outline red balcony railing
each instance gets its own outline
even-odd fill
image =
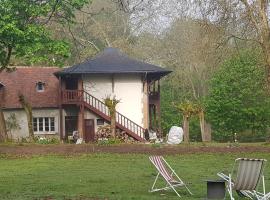
[[[62,93],[62,103],[79,103],[83,101],[83,90],[63,90]]]

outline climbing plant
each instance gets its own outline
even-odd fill
[[[15,113],[11,113],[7,119],[6,122],[7,130],[9,133],[11,137],[12,140],[12,131],[18,130],[22,128],[20,126],[18,120]]]
[[[34,140],[33,122],[32,106],[31,105],[27,100],[24,95],[20,94],[17,96],[19,97],[19,101],[23,108],[25,112],[27,117],[28,127],[30,141],[33,142]]]

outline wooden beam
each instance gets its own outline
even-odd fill
[[[86,133],[85,132],[85,113],[84,104],[82,104],[82,133],[83,137],[81,137],[85,140]]]
[[[156,105],[157,109],[157,122],[158,130],[161,138],[162,135],[161,122],[161,113],[160,98],[160,80],[158,80],[158,89],[157,94],[158,92],[158,97]]]
[[[144,129],[149,129],[149,105],[150,107],[149,102],[149,96],[148,83],[149,82],[145,81],[143,83],[143,125]]]
[[[85,139],[85,131],[84,133],[85,129],[84,124],[85,124],[84,119],[84,106],[83,99],[81,99],[81,101],[79,103],[79,107],[80,109],[78,119],[78,126],[79,134],[81,138]],[[78,79],[78,90],[81,91],[83,90],[83,82],[82,77],[81,75]]]
[[[60,117],[59,121],[60,125],[59,123],[60,133],[60,140],[63,141],[63,115],[62,100],[62,78],[60,75],[59,80],[59,88],[58,95],[59,111],[59,117]]]

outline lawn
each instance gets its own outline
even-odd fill
[[[38,156],[8,156],[2,155],[0,159],[0,199],[3,200],[7,199],[18,200],[45,199],[107,199],[179,199],[172,191],[156,193],[149,193],[148,191],[155,176],[155,170],[148,160],[148,155],[136,154],[113,154],[101,153],[99,154],[93,154],[73,156],[48,155]],[[184,199],[201,199],[206,196],[206,185],[205,180],[211,178],[216,178],[216,173],[221,170],[230,170],[233,164],[233,160],[238,157],[258,157],[270,160],[270,155],[266,153],[258,153],[246,154],[242,153],[234,154],[222,154],[192,154],[164,156],[171,165],[187,183],[194,195],[191,198],[185,191],[180,189],[180,193]],[[266,185],[267,191],[270,191],[270,165],[266,167]]]

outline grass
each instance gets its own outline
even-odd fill
[[[0,199],[5,200],[9,199],[16,200],[47,199],[82,199],[80,200],[89,199],[138,199],[142,200],[161,199],[178,199],[176,195],[171,191],[155,193],[149,193],[148,191],[156,174],[148,159],[148,155],[122,154],[89,154],[91,155],[69,156],[60,156],[52,155],[27,157],[1,156],[0,161]],[[203,199],[206,195],[206,179],[216,179],[216,172],[223,170],[231,170],[234,159],[238,157],[253,157],[270,159],[270,155],[265,153],[259,153],[245,154],[241,154],[191,154],[172,156],[165,156],[166,159],[185,182],[187,182],[189,187],[194,194],[191,198],[185,191],[180,189],[180,194],[184,197],[181,199]],[[265,171],[267,191],[270,191],[270,166],[267,166]]]

